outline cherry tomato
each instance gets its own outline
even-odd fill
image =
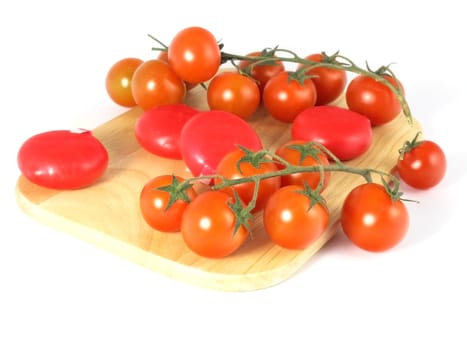
[[[219,258],[228,256],[241,247],[249,235],[247,229],[241,225],[234,233],[236,217],[229,205],[233,200],[231,196],[224,192],[218,191],[206,191],[197,196],[187,207],[183,216],[181,230],[184,241],[191,250],[201,256],[209,258]]]
[[[246,156],[244,151],[237,149],[225,155],[219,163],[216,170],[216,174],[220,175],[228,179],[236,179],[273,172],[278,170],[276,164],[271,162],[266,159],[260,160],[256,166],[248,162],[244,162],[237,166],[240,160]],[[257,212],[263,209],[272,193],[279,189],[281,185],[281,181],[280,177],[272,177],[259,181],[259,188],[255,206],[252,212]],[[221,189],[233,196],[235,190],[243,201],[246,205],[252,200],[255,188],[255,182],[248,182]],[[221,179],[215,178],[215,184],[220,183]]]
[[[112,65],[106,76],[105,84],[107,93],[112,100],[119,105],[126,107],[133,107],[137,105],[133,97],[131,89],[131,83],[134,72],[143,62],[140,58],[125,58]]]
[[[169,192],[157,188],[174,185],[174,175],[160,175],[148,181],[144,186],[140,193],[139,203],[141,213],[145,221],[153,228],[162,232],[176,232],[180,231],[181,227],[182,216],[186,207],[196,196],[195,190],[191,187],[184,192],[186,196],[185,200],[180,198],[175,201],[169,208],[170,196]],[[178,184],[184,181],[184,179],[175,175],[175,180]]]
[[[329,161],[327,155],[315,146],[310,146],[307,141],[299,140],[293,140],[280,145],[276,151],[276,154],[288,162],[293,165],[308,166],[315,166],[320,165],[325,166],[329,165]],[[293,185],[304,186],[305,182],[311,189],[316,189],[320,181],[321,175],[319,171],[317,172],[311,172],[295,173],[282,176],[282,186]],[[321,190],[324,190],[329,182],[331,176],[331,172],[324,172],[323,186]],[[283,164],[278,163],[279,170],[285,168]]]
[[[363,154],[370,148],[372,140],[372,129],[368,118],[358,113],[336,106],[315,106],[302,111],[295,119],[292,126],[292,138],[296,140],[314,141],[320,143],[333,153],[336,157],[343,161],[353,159]]]
[[[272,195],[267,203],[263,213],[263,219],[265,231],[272,241],[282,247],[290,249],[304,249],[314,242],[324,233],[329,221],[329,214],[326,206],[318,202],[311,206],[310,198],[302,193],[304,189],[300,186],[290,185],[281,188]]]
[[[32,182],[41,186],[54,189],[65,190],[84,188],[96,182],[106,171],[108,164],[108,153],[103,144],[89,131],[81,129],[75,131],[63,130],[50,131],[38,134],[25,141],[20,148],[17,157],[18,165],[23,175]]]
[[[186,93],[186,88],[184,82],[180,79],[166,62],[158,59],[154,59],[143,62],[135,71],[131,84],[131,88],[133,96],[136,102],[144,111],[156,106],[181,103],[185,97]]]
[[[270,62],[269,61],[262,63],[254,64],[249,74],[257,83],[262,94],[264,87],[269,80],[273,77],[281,72],[285,71],[285,67],[282,61],[277,60]],[[238,63],[239,68],[245,72],[254,61],[243,60]],[[248,54],[247,56],[257,57],[258,56],[264,56],[268,53],[260,51],[256,51]],[[272,60],[275,56],[271,56]]]
[[[164,61],[164,62],[169,63],[168,56],[168,51],[160,51],[160,52],[157,58]],[[195,83],[191,83],[185,82],[186,90],[188,91],[192,89],[198,85],[198,84]]]
[[[265,86],[263,93],[263,102],[266,109],[272,117],[284,122],[291,123],[300,112],[307,108],[315,105],[316,99],[316,90],[313,81],[310,79],[305,79],[302,85],[298,80],[290,79],[289,72],[284,71],[271,78]]]
[[[182,159],[180,147],[180,139],[181,131],[186,122],[193,116],[199,112],[198,110],[183,104],[177,104],[173,105],[166,105],[154,107],[142,113],[136,122],[135,127],[135,136],[140,145],[148,151],[162,157],[174,159]]]
[[[168,50],[168,57],[169,63],[179,77],[189,83],[200,83],[210,80],[217,72],[221,62],[221,53],[216,39],[212,33],[205,29],[200,27],[188,27],[177,33],[169,45]]]
[[[346,99],[349,109],[355,111],[368,117],[372,125],[376,126],[384,124],[396,118],[401,112],[401,106],[397,97],[387,86],[371,77],[360,75],[351,80],[346,91]],[[395,79],[389,76],[384,76],[393,86],[397,86]]]
[[[210,83],[207,90],[207,96],[208,104],[211,110],[221,110],[233,113],[244,119],[249,118],[258,108],[261,100],[258,85],[250,78],[237,72],[223,72],[214,77]]]
[[[218,164],[223,157],[229,152],[235,150],[239,144],[252,151],[257,151],[262,149],[261,139],[251,125],[239,117],[231,113],[222,111],[205,111],[199,113],[191,118],[183,127],[180,140],[182,157],[187,166],[194,176],[214,174]]]
[[[336,100],[343,92],[347,83],[347,75],[345,70],[323,67],[318,67],[307,70],[306,74],[314,76],[311,78],[315,85],[317,93],[316,105],[326,105]],[[316,53],[305,57],[305,59],[315,62],[322,62],[324,58],[323,54]],[[298,68],[304,67],[303,65],[299,65]]]
[[[407,144],[401,151],[401,156],[397,163],[397,170],[401,179],[407,184],[418,189],[429,189],[439,184],[446,174],[447,162],[446,157],[441,147],[436,143],[430,140],[418,141],[416,139],[412,142]]]
[[[351,190],[344,201],[341,214],[341,223],[343,231],[352,242],[359,247],[365,250],[375,252],[385,251],[397,245],[405,236],[408,230],[409,224],[409,217],[408,212],[403,202],[399,199],[393,200],[382,185],[374,183],[364,183]]]

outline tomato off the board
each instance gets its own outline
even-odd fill
[[[145,222],[139,209],[139,194],[144,185],[151,179],[160,174],[175,174],[184,177],[191,177],[182,161],[159,157],[143,149],[135,138],[135,124],[142,112],[141,108],[133,108],[93,130],[93,134],[105,145],[109,155],[109,165],[106,173],[98,182],[84,189],[68,191],[53,190],[34,185],[23,176],[19,177],[16,189],[17,203],[28,215],[45,224],[71,234],[136,263],[173,278],[207,288],[229,291],[244,291],[266,288],[287,280],[306,264],[318,250],[340,230],[339,215],[345,197],[350,190],[364,181],[360,176],[344,173],[334,173],[332,180],[323,193],[328,205],[330,216],[328,228],[318,240],[304,250],[291,250],[279,247],[268,239],[264,231],[261,215],[256,215],[253,226],[253,238],[233,254],[221,259],[202,258],[191,251],[186,245],[179,234],[160,233],[153,229]],[[373,168],[388,172],[392,170],[397,161],[398,150],[405,141],[413,138],[422,128],[415,119],[413,124],[408,123],[402,112],[397,118],[385,125],[374,127],[371,147],[364,155],[347,162],[351,166]],[[274,150],[291,138],[291,125],[274,119],[262,107],[248,121],[260,135],[264,147]],[[185,104],[201,110],[207,110],[206,93],[201,87],[195,87],[187,96]],[[332,104],[345,107],[345,100],[342,96]]]

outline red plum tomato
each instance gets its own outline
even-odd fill
[[[316,89],[312,79],[305,79],[303,84],[296,80],[290,78],[290,73],[285,71],[273,77],[268,81],[264,88],[263,95],[263,102],[266,109],[272,117],[283,122],[290,123],[295,119],[298,114],[307,108],[315,105],[316,99]]]
[[[208,258],[220,258],[228,256],[240,248],[249,237],[249,233],[246,228],[241,225],[234,233],[236,217],[229,205],[233,200],[231,196],[224,192],[218,191],[207,191],[198,195],[187,207],[182,218],[181,232],[184,241],[189,248],[198,255]]]
[[[237,72],[224,72],[215,76],[210,83],[207,90],[207,98],[208,104],[211,110],[220,110],[233,113],[244,119],[248,119],[259,107],[261,99],[259,88],[257,84],[250,78]]]
[[[63,190],[80,189],[95,183],[106,171],[108,164],[108,152],[102,143],[88,130],[79,129],[74,131],[66,130],[55,130],[38,134],[25,141],[20,148],[17,157],[18,165],[23,175],[32,182],[38,185],[49,188]]]
[[[131,87],[132,93],[136,103],[145,111],[156,106],[181,103],[184,99],[186,94],[186,87],[184,82],[180,79],[166,62],[158,59],[152,59],[144,62],[137,68],[132,78]]]
[[[182,129],[186,122],[193,116],[199,112],[198,110],[189,106],[182,104],[176,104],[174,105],[166,105],[154,107],[143,112],[135,124],[135,136],[140,145],[148,151],[156,155],[167,158],[176,159],[182,159],[180,147],[180,137]]]
[[[241,118],[231,113],[222,111],[205,111],[197,114],[190,119],[183,127],[180,140],[182,157],[187,166],[194,176],[206,175],[210,175],[214,174],[221,159],[229,152],[237,149],[238,144],[252,151],[258,151],[263,147],[259,136],[251,125]]]
[[[326,67],[318,67],[314,68],[307,69],[307,74],[312,76],[312,80],[315,84],[317,95],[316,105],[325,105],[334,101],[344,92],[347,82],[347,74],[345,70]],[[322,62],[324,58],[323,54],[316,53],[304,58],[313,62]],[[303,65],[299,65],[298,69],[304,66]]]
[[[371,77],[360,75],[351,80],[346,91],[346,100],[349,109],[359,113],[368,117],[373,126],[378,126],[389,122],[396,118],[401,113],[401,106],[397,96],[393,93],[389,87]],[[384,76],[393,86],[397,86],[395,79],[389,76]]]
[[[329,165],[329,161],[327,155],[316,146],[313,146],[306,141],[300,140],[293,140],[281,145],[276,149],[276,154],[286,161],[293,165],[306,166],[325,166]],[[282,176],[282,186],[293,185],[304,186],[305,182],[311,189],[316,189],[320,182],[321,176],[320,171],[316,172],[304,172],[294,173]],[[329,182],[331,176],[331,172],[324,172],[323,185],[321,191],[324,190]],[[278,162],[278,168],[282,169],[286,167]]]
[[[356,187],[349,192],[344,201],[341,213],[341,225],[344,233],[354,244],[362,249],[373,252],[380,252],[388,250],[400,243],[406,235],[409,225],[409,217],[408,212],[403,202],[399,199],[393,200],[382,185],[374,183],[365,183]]]
[[[333,153],[336,157],[342,161],[351,160],[363,154],[370,148],[372,141],[372,129],[368,118],[356,112],[335,106],[316,106],[307,109],[300,113],[292,124],[292,138],[296,140],[314,141],[320,143]]]
[[[246,155],[243,150],[237,149],[225,155],[219,163],[216,170],[216,174],[220,175],[227,179],[237,179],[274,172],[278,170],[276,164],[266,159],[258,162],[257,166],[247,162],[243,162],[239,163]],[[257,212],[263,209],[268,199],[274,192],[280,188],[281,184],[281,177],[274,177],[268,178],[260,181],[255,206],[252,212]],[[236,190],[241,200],[246,204],[250,203],[254,195],[255,187],[255,182],[247,182],[223,188],[220,190],[226,192],[233,196]],[[220,183],[221,179],[215,178],[215,184]]]
[[[168,49],[168,60],[170,65],[178,76],[185,81],[189,83],[200,83],[210,80],[217,72],[221,62],[221,52],[217,41],[215,37],[211,32],[204,28],[195,26],[183,29],[176,34],[170,43]]]
[[[428,189],[433,187],[441,182],[445,175],[447,167],[447,161],[443,149],[436,143],[429,140],[424,140],[416,143],[412,146],[402,152],[396,166],[398,174],[403,181],[410,186],[417,189]]]
[[[319,202],[315,203],[310,207],[310,198],[304,194],[302,186],[290,185],[281,188],[272,195],[268,201],[264,210],[263,215],[264,228],[267,234],[272,241],[282,247],[290,249],[304,249],[314,242],[323,234],[327,227],[329,220],[329,214],[325,205]]]
[[[170,197],[170,193],[158,188],[173,185],[174,176],[170,175],[160,175],[148,181],[140,192],[139,203],[141,213],[146,223],[154,229],[163,232],[179,232],[181,229],[182,216],[189,202],[193,200],[196,196],[195,190],[191,187],[185,191],[187,201],[182,199],[178,199],[168,208]],[[176,182],[181,183],[184,179],[176,175]]]
[[[106,90],[109,96],[115,103],[124,107],[132,107],[136,106],[131,89],[131,83],[134,72],[143,62],[140,58],[133,58],[125,58],[113,64],[107,73],[105,82]]]

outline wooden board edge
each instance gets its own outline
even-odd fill
[[[120,240],[100,231],[66,218],[43,208],[40,204],[34,203],[23,194],[20,188],[21,175],[18,179],[15,189],[15,198],[18,206],[28,217],[47,227],[63,232],[103,250],[154,271],[174,280],[209,289],[231,292],[242,292],[263,289],[279,284],[295,274],[304,265],[303,256],[299,254],[295,260],[276,269],[246,274],[225,274],[207,271],[179,263],[152,253]],[[317,242],[316,250],[320,249],[327,241],[333,237],[335,232],[334,228],[328,228],[329,235],[324,235],[320,238],[321,242]],[[310,260],[307,255],[306,260]]]

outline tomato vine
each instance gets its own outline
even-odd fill
[[[258,55],[241,55],[222,51],[224,45],[220,42],[219,47],[221,55],[221,65],[229,62],[239,71],[249,76],[254,66],[272,64],[277,61],[293,63],[301,65],[298,71],[293,73],[293,78],[302,83],[306,72],[314,68],[326,68],[342,70],[369,77],[384,85],[393,92],[400,104],[403,112],[409,124],[413,125],[413,119],[410,107],[406,99],[403,88],[389,64],[380,66],[378,69],[374,70],[370,68],[367,61],[365,68],[358,65],[350,59],[342,54],[338,51],[330,55],[322,51],[323,59],[318,62],[309,60],[288,49],[281,48],[277,46],[273,48],[266,48],[260,51]],[[158,43],[161,47],[153,47],[152,50],[161,51],[165,51],[169,48],[158,39],[151,35],[148,36]],[[240,69],[237,63],[239,61],[250,61],[251,63],[247,69]],[[397,83],[393,84],[387,78],[389,76]]]

